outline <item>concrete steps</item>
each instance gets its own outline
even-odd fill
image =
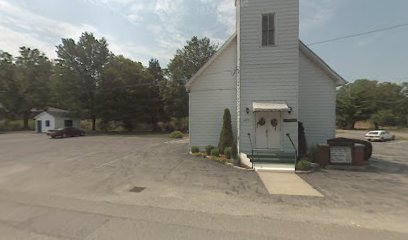
[[[290,164],[266,163],[255,163],[254,162],[253,167],[256,171],[268,171],[285,172],[295,172],[295,165],[294,163]]]
[[[295,163],[296,157],[295,153],[276,151],[269,149],[254,149],[252,154],[248,156],[252,163],[255,170],[269,171],[290,172],[295,172]]]

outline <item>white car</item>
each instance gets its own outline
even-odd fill
[[[371,131],[366,134],[365,137],[368,141],[381,141],[394,140],[396,136],[387,131],[383,130],[377,130],[375,131]]]

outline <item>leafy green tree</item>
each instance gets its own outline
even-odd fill
[[[234,146],[233,145],[234,139],[233,134],[231,118],[231,114],[229,109],[225,109],[224,112],[223,119],[223,123],[222,130],[220,134],[219,143],[218,147],[221,153],[224,153],[225,148]]]
[[[349,129],[353,129],[355,124],[357,121],[369,119],[371,115],[376,111],[376,105],[375,98],[377,81],[372,81],[363,79],[365,80],[357,80],[353,83],[344,86],[337,91],[337,117],[338,125],[345,128]]]
[[[60,87],[66,91],[64,94],[71,95],[69,103],[72,104],[68,109],[75,110],[81,113],[92,120],[92,130],[96,130],[96,120],[98,116],[98,108],[96,98],[100,85],[102,72],[112,56],[112,55],[108,48],[108,43],[104,38],[100,39],[96,39],[92,33],[85,32],[81,36],[78,42],[76,42],[72,39],[62,39],[62,44],[57,46],[58,64]]]
[[[0,51],[0,107],[1,115],[0,120],[5,118],[5,112],[7,112],[7,109],[12,109],[12,104],[18,101],[17,96],[13,93],[17,91],[17,86],[14,80],[14,76],[15,68],[14,60],[12,55],[6,52]]]
[[[165,120],[166,118],[164,111],[164,107],[160,92],[162,88],[166,85],[166,79],[164,78],[164,74],[159,62],[157,59],[152,59],[149,61],[148,72],[153,76],[152,81],[149,87],[151,104],[150,105],[150,114],[151,122],[154,132],[158,130],[157,122],[160,120]]]
[[[406,125],[404,126],[408,127],[408,96],[406,96],[401,102],[400,107],[399,105],[400,112],[402,116],[401,118],[402,124],[402,125]]]
[[[146,68],[145,69],[141,63],[133,61],[122,56],[115,56],[106,66],[102,74],[99,91],[97,96],[99,112],[100,116],[104,122],[115,121],[120,121],[125,129],[129,131],[132,131],[138,123],[147,123],[152,119],[150,114],[152,102],[150,91],[145,90],[150,87],[153,81],[153,77]]]
[[[371,119],[374,124],[376,129],[379,129],[379,126],[393,126],[398,124],[398,117],[394,114],[392,110],[383,109],[381,110],[380,110],[371,116]]]
[[[28,122],[31,117],[31,110],[34,108],[44,108],[48,103],[50,95],[50,78],[52,71],[52,64],[46,56],[37,49],[33,49],[21,46],[19,54],[14,63],[11,54],[3,53],[1,57],[2,87],[1,101],[6,109],[12,116],[20,118],[21,117],[24,121],[24,128],[27,129],[29,128]]]
[[[384,82],[386,83],[379,83],[377,89],[377,93],[376,97],[377,103],[377,109],[378,109],[377,113],[382,110],[390,110],[394,117],[394,121],[388,121],[390,125],[386,125],[384,126],[403,125],[406,123],[406,117],[408,114],[408,98],[404,95],[402,91],[403,87],[395,83]],[[383,114],[379,114],[384,116],[384,111]]]
[[[216,53],[218,46],[215,44],[211,43],[210,39],[206,38],[200,39],[194,36],[191,40],[187,41],[187,43],[182,49],[178,49],[176,54],[170,62],[168,66],[168,72],[169,80],[162,93],[162,98],[164,102],[164,107],[167,114],[171,117],[179,118],[188,116],[188,95],[185,89],[185,83]]]
[[[340,88],[337,93],[337,119],[338,125],[345,128],[352,129],[356,121],[367,120],[372,120],[377,129],[379,125],[397,125],[402,124],[406,121],[406,117],[408,113],[407,104],[407,98],[401,93],[402,87],[394,83],[384,82],[386,83],[380,83],[376,81],[364,80],[358,80]]]

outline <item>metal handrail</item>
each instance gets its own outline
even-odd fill
[[[252,164],[252,168],[253,168],[253,164],[254,158],[253,160],[254,154],[254,150],[252,142],[251,135],[252,134],[248,133],[249,141],[250,141],[251,151],[251,159],[250,159]]]
[[[296,166],[298,159],[298,151],[289,133],[286,134],[286,135],[289,139],[295,151],[295,166]]]

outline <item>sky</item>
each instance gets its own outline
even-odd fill
[[[72,38],[77,40],[83,31],[93,32],[98,38],[105,37],[108,41],[110,50],[116,54],[120,54],[146,65],[149,59],[157,57],[164,68],[177,51],[193,36],[206,37],[221,45],[235,30],[235,0],[0,0],[0,49],[17,56],[20,45],[39,49],[52,59],[56,58],[55,47],[61,43],[61,38]],[[408,82],[408,26],[395,29],[310,47],[334,69],[348,81],[365,78],[383,81]],[[307,44],[349,35],[408,23],[408,0],[300,0],[300,39]]]

